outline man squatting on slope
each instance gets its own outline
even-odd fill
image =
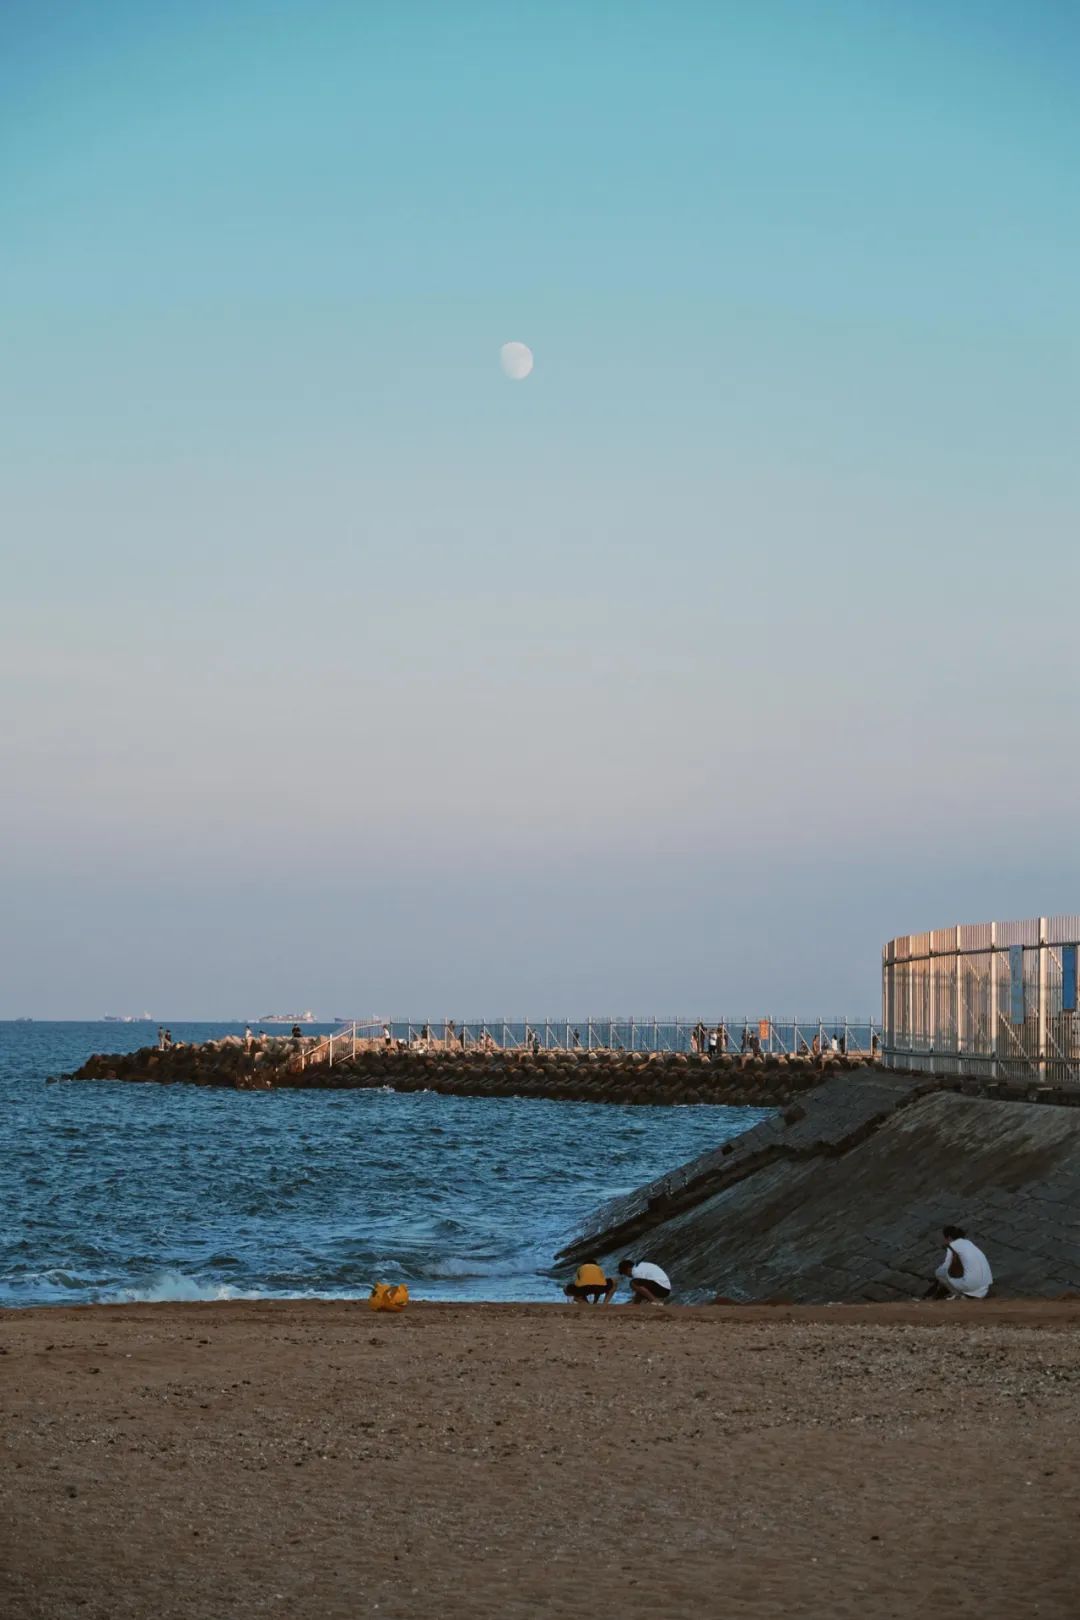
[[[625,1259],[620,1262],[618,1269],[620,1274],[629,1278],[632,1296],[631,1303],[635,1305],[651,1303],[665,1303],[671,1296],[671,1284],[668,1275],[657,1265],[651,1262]]]
[[[954,1226],[945,1226],[942,1233],[947,1245],[942,1263],[935,1271],[936,1282],[931,1288],[927,1297],[980,1299],[985,1298],[993,1281],[990,1265],[984,1252],[967,1238],[963,1230]]]

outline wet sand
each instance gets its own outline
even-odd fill
[[[1080,1304],[1038,1302],[808,1308],[591,1309],[557,1306],[413,1306],[401,1317],[373,1314],[361,1303],[261,1302],[0,1311],[0,1612],[9,1620],[189,1620],[488,1617],[830,1617],[1075,1616],[1079,1583],[1077,1446],[1080,1411]]]

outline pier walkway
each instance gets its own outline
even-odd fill
[[[378,1020],[357,1021],[301,1046],[301,1067],[320,1062],[331,1064],[378,1047],[428,1052],[548,1052],[730,1055],[763,1057],[836,1055],[867,1058],[876,1055],[881,1045],[881,1024],[873,1019],[823,1018],[804,1019],[743,1016],[708,1020],[679,1018],[634,1018],[442,1021]]]

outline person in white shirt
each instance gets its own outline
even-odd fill
[[[621,1274],[629,1279],[632,1297],[630,1302],[636,1305],[646,1303],[664,1303],[670,1298],[671,1285],[669,1277],[659,1266],[651,1262],[625,1259],[620,1262],[618,1269]]]
[[[942,1290],[937,1297],[975,1299],[985,1299],[993,1280],[991,1269],[986,1256],[966,1235],[962,1228],[947,1226],[942,1230],[947,1246],[942,1263],[936,1270],[935,1275]]]

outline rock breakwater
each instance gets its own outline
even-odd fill
[[[386,1088],[404,1092],[426,1091],[469,1096],[515,1096],[639,1105],[718,1104],[784,1107],[831,1076],[871,1074],[870,1066],[858,1059],[832,1056],[823,1061],[774,1054],[745,1060],[738,1057],[614,1052],[461,1052],[369,1047],[330,1063],[312,1058],[315,1043],[268,1041],[249,1046],[235,1037],[203,1044],[143,1049],[130,1054],[96,1054],[66,1079],[200,1085],[248,1090]]]

